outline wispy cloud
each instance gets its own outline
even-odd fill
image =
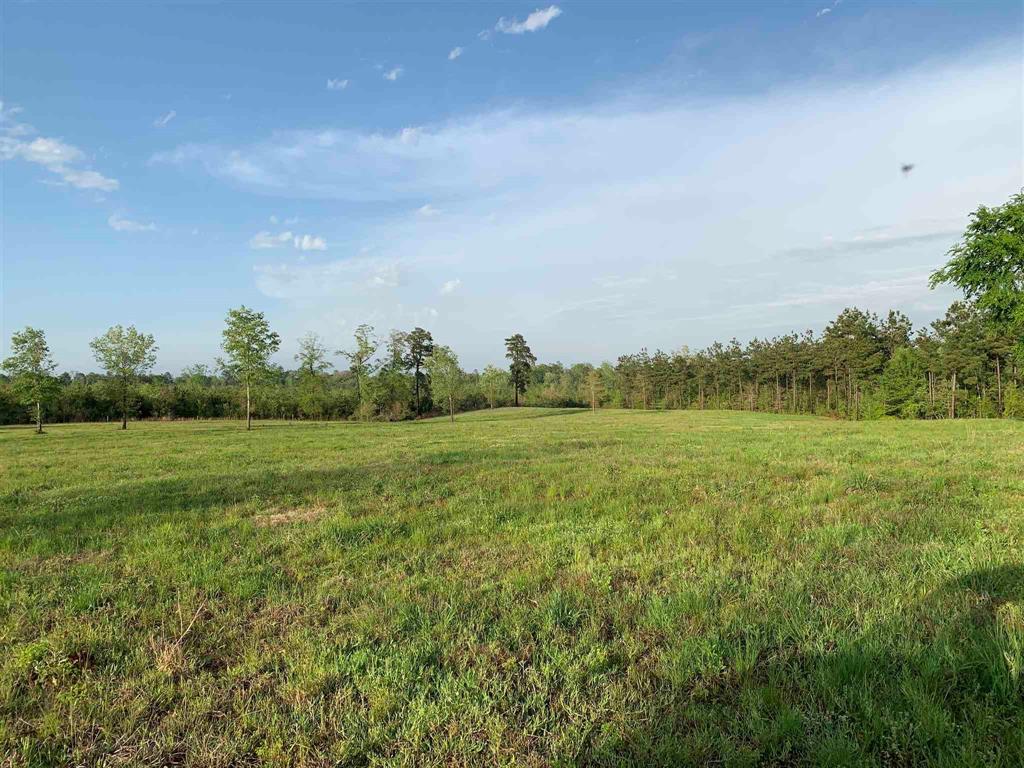
[[[944,243],[950,245],[956,241],[963,230],[962,226],[957,228],[944,228],[934,231],[905,234],[895,234],[887,232],[878,232],[842,240],[826,238],[818,245],[796,247],[783,250],[777,255],[806,261],[835,259],[859,253],[873,253],[933,243]]]
[[[122,215],[115,213],[108,218],[108,225],[114,230],[120,232],[130,232],[134,233],[139,232],[156,231],[157,227],[152,223],[141,223],[124,218]]]
[[[823,17],[833,12],[834,9],[838,8],[841,4],[843,0],[837,0],[830,6],[824,7],[817,11],[816,15],[817,19]]]
[[[22,111],[18,108],[8,108],[0,101],[0,160],[20,159],[37,165],[58,176],[61,180],[58,184],[91,191],[110,192],[118,189],[119,182],[88,168],[85,153],[78,148],[59,139],[39,136],[29,139],[37,133],[33,127],[18,120],[16,116]]]
[[[418,208],[416,212],[419,217],[430,218],[440,215],[441,211],[428,203]]]
[[[448,60],[453,61],[458,58],[463,54],[464,50],[462,47],[457,46],[450,51],[448,55]]]
[[[275,235],[268,231],[260,231],[249,240],[249,247],[258,250],[284,247],[293,241],[293,232],[287,231]]]
[[[402,67],[398,66],[399,67],[394,67],[383,74],[383,79],[394,82],[403,74],[404,70]]]
[[[547,27],[550,22],[562,14],[562,10],[557,5],[552,5],[547,8],[535,10],[523,21],[501,17],[495,25],[495,30],[505,34],[521,34],[538,31]]]
[[[385,311],[364,289],[390,282],[396,305],[423,307],[436,299],[443,283],[456,275],[473,292],[459,291],[431,329],[454,338],[473,359],[488,359],[493,342],[514,325],[551,358],[638,347],[635,317],[650,318],[648,344],[668,349],[685,342],[696,345],[770,324],[773,332],[823,325],[849,300],[879,311],[901,301],[917,306],[931,295],[918,274],[870,276],[870,269],[941,264],[958,221],[981,202],[1000,203],[1021,185],[1019,55],[998,49],[955,64],[936,65],[859,83],[804,85],[786,91],[695,103],[675,96],[617,101],[553,110],[495,110],[419,127],[415,134],[324,129],[280,131],[250,145],[188,145],[160,159],[203,170],[234,187],[279,197],[385,203],[392,214],[346,226],[344,253],[328,265],[293,263],[268,267],[257,275],[260,291],[294,301],[297,315],[344,304],[352,322],[381,309],[380,326],[404,322],[398,309]],[[898,164],[906,156],[908,136],[921,173],[904,179]],[[291,239],[282,248],[298,263]],[[543,321],[560,310],[557,326]]]
[[[335,260],[325,264],[263,264],[255,266],[257,287],[266,295],[276,298],[329,297],[345,294],[360,295],[367,288],[387,289],[397,287],[401,281],[400,267],[395,263],[366,258]]]
[[[325,238],[308,234],[300,235],[293,234],[290,230],[276,234],[266,231],[260,231],[250,239],[249,244],[250,248],[258,250],[280,248],[290,246],[301,251],[322,251],[327,250],[327,243]]]
[[[440,295],[449,295],[454,293],[461,287],[462,283],[461,279],[456,278],[444,282],[440,290]]]
[[[327,90],[338,91],[347,89],[350,81],[347,79],[339,79],[327,78],[326,85]]]
[[[172,109],[162,116],[154,120],[153,125],[158,128],[166,127],[176,116],[176,111]]]
[[[868,281],[854,284],[812,284],[802,286],[802,290],[783,294],[780,298],[746,305],[738,305],[735,309],[753,309],[757,310],[800,307],[819,305],[849,306],[858,305],[877,305],[879,300],[894,307],[913,300],[921,296],[928,282],[930,271],[906,273],[889,279]]]

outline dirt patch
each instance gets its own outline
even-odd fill
[[[301,522],[310,522],[317,519],[326,512],[327,508],[325,504],[317,504],[312,506],[286,509],[278,509],[257,515],[253,519],[255,526],[268,527]]]

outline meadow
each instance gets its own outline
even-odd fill
[[[236,422],[98,424],[0,430],[0,766],[469,765],[871,765],[1020,766],[1024,754],[1024,424],[1007,420],[857,422],[738,412],[541,410],[522,407],[407,423],[261,423],[249,434]]]

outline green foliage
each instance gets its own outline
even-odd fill
[[[460,415],[457,430],[441,419],[401,423],[277,424],[246,436],[219,422],[141,423],[124,435],[92,425],[61,426],[43,441],[22,430],[0,430],[0,754],[11,766],[232,765],[529,765],[1016,766],[1024,756],[1024,578],[1020,494],[1024,465],[1021,422],[858,422],[771,414],[681,411],[629,412],[511,408]],[[286,383],[264,390],[286,406],[295,388]],[[354,382],[328,390],[355,399]],[[86,392],[98,382],[82,380],[67,386]],[[146,387],[169,387],[156,376]]]
[[[53,360],[43,331],[27,326],[24,330],[13,333],[11,341],[11,355],[4,360],[0,368],[12,378],[11,390],[20,403],[33,409],[38,432],[42,432],[44,406],[53,398],[57,390],[57,383],[53,375],[57,365]]]
[[[431,384],[434,397],[437,401],[445,404],[452,421],[454,421],[456,403],[460,396],[464,385],[464,374],[459,365],[458,357],[449,347],[441,345],[434,345],[432,353],[426,362],[427,369]]]
[[[931,276],[931,284],[951,283],[964,291],[968,299],[975,300],[980,310],[995,324],[1009,330],[1016,340],[1018,353],[1024,355],[1024,191],[1016,194],[1003,205],[994,207],[980,206],[971,216],[971,220],[963,237],[949,252],[950,261]]]
[[[515,404],[519,405],[519,399],[526,391],[530,381],[530,371],[537,361],[535,357],[521,334],[516,334],[505,339],[506,351],[506,357],[510,362],[510,381],[513,388]]]
[[[1004,415],[1009,418],[1024,419],[1024,388],[1012,384],[1006,388],[1004,395]]]
[[[158,348],[152,335],[141,333],[132,325],[126,329],[119,325],[114,325],[103,335],[94,339],[90,343],[95,359],[106,372],[113,399],[121,403],[122,429],[126,429],[130,404],[135,392],[135,388],[140,377],[151,371],[155,363]]]
[[[274,371],[269,359],[280,347],[280,336],[271,330],[263,314],[243,306],[228,311],[226,326],[222,333],[222,349],[227,357],[218,361],[225,374],[239,380],[244,386],[247,428],[251,430],[251,400],[253,387],[269,379]]]
[[[222,349],[226,357],[219,361],[221,369],[228,375],[249,386],[269,378],[272,371],[269,359],[280,348],[280,337],[270,329],[269,324],[262,313],[243,306],[229,310],[226,320],[226,326],[222,333]]]
[[[921,398],[924,372],[919,353],[909,347],[900,347],[886,364],[881,377],[881,397],[885,414],[902,418],[917,418],[923,415],[924,404]]]
[[[487,365],[480,376],[480,385],[490,408],[505,404],[508,399],[510,385],[509,376],[506,372],[492,365]]]
[[[360,404],[372,404],[372,396],[369,379],[379,365],[372,360],[379,347],[379,341],[375,335],[373,326],[366,324],[362,324],[355,329],[354,336],[355,346],[349,350],[339,350],[338,354],[348,359],[350,364],[349,369],[356,379],[357,394]],[[361,415],[372,412],[363,408]]]

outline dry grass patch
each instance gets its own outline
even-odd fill
[[[272,511],[256,515],[253,519],[254,524],[260,527],[271,527],[302,522],[311,522],[321,517],[327,510],[327,505],[322,502],[318,502],[310,506],[281,509],[277,508]]]

